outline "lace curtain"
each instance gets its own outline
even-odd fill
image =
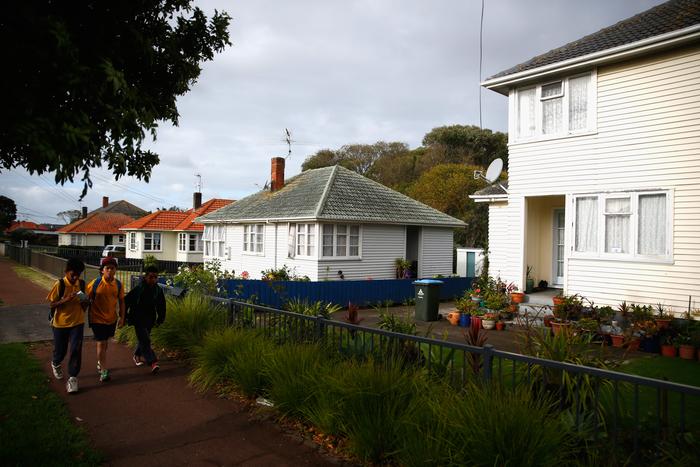
[[[536,132],[535,115],[535,88],[522,90],[518,90],[518,135],[521,137],[529,137],[534,136]]]
[[[606,204],[605,217],[605,251],[611,253],[629,253],[630,223],[631,206],[629,198],[612,198],[605,200]]]
[[[645,255],[666,255],[666,224],[667,220],[666,205],[666,194],[654,194],[652,195],[640,195],[638,202],[638,210],[639,214],[638,219],[638,253]]]
[[[560,82],[547,85],[541,87],[542,97],[542,130],[543,134],[559,134],[562,130],[562,83]],[[559,95],[561,97],[550,97]]]
[[[575,131],[587,128],[587,114],[588,88],[589,76],[584,76],[575,78],[569,80],[569,131]]]
[[[575,248],[577,252],[597,252],[597,236],[598,202],[597,197],[581,197],[576,199],[576,215],[575,238]]]

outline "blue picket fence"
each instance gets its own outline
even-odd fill
[[[244,280],[232,279],[224,283],[229,298],[241,300],[255,299],[257,303],[264,304],[271,307],[281,308],[287,300],[294,298],[305,299],[310,302],[321,301],[329,302],[344,306],[349,302],[363,306],[389,301],[396,303],[403,303],[415,297],[415,287],[412,279],[382,280],[353,280],[313,282]],[[444,282],[440,289],[440,300],[450,300],[460,296],[471,287],[473,277],[451,277],[438,279]]]

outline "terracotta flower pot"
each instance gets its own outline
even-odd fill
[[[564,303],[564,298],[560,296],[556,296],[552,297],[553,304],[556,306],[561,305]]]
[[[471,324],[469,324],[473,327],[476,327],[477,329],[481,329],[482,325],[481,320],[482,322],[482,318],[477,316],[472,316],[471,320]]]
[[[511,301],[516,304],[521,304],[524,300],[525,294],[522,292],[512,292],[511,295]]]
[[[459,323],[460,313],[458,312],[451,312],[447,314],[447,319],[450,323],[450,324],[455,326]]]
[[[517,313],[518,311],[518,304],[517,304],[514,303],[509,305],[508,310],[511,313]]]
[[[543,322],[544,326],[547,327],[552,327],[552,324],[553,316],[549,315],[545,316],[544,315]]]
[[[658,318],[660,319],[655,319],[655,322],[659,330],[667,329],[669,327],[672,320],[670,319],[662,318],[664,319]]]
[[[623,347],[624,340],[624,336],[622,335],[611,335],[612,346],[620,348]]]
[[[495,320],[483,319],[482,322],[482,327],[487,330],[490,330],[495,328],[496,322]]]
[[[501,331],[503,331],[505,328],[505,323],[500,321],[496,323],[496,330]]]
[[[683,359],[690,360],[694,360],[695,358],[695,348],[693,345],[685,344],[679,346],[679,357]]]
[[[676,355],[676,347],[673,345],[669,345],[663,344],[665,345],[661,345],[661,355],[665,357],[675,357]]]

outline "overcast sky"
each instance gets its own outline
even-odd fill
[[[229,29],[233,45],[204,65],[203,72],[191,92],[179,99],[180,126],[162,125],[152,147],[161,157],[160,165],[155,168],[150,183],[125,178],[114,184],[106,171],[96,171],[95,185],[83,202],[91,210],[100,206],[102,196],[127,200],[149,211],[162,206],[191,207],[197,172],[202,175],[204,200],[214,197],[239,199],[256,191],[270,178],[270,157],[288,154],[282,132],[289,127],[294,141],[286,172],[288,177],[299,172],[303,159],[321,149],[339,147],[345,144],[400,140],[415,148],[430,129],[447,124],[479,124],[479,26],[481,1],[477,0],[318,0],[314,1],[252,0],[236,1],[210,0],[198,2],[205,11],[226,10],[233,18]],[[659,4],[662,0],[485,0],[483,47],[483,78]],[[52,174],[37,177],[19,170],[0,173],[0,193],[17,201],[20,218],[46,222],[59,222],[54,216],[60,211],[81,208],[77,200],[82,185],[78,183],[55,187]],[[507,131],[507,98],[491,91],[481,90],[483,127],[501,131]]]

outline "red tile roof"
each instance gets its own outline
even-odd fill
[[[119,228],[133,221],[132,217],[119,213],[93,212],[83,219],[80,219],[58,230],[59,233],[71,233],[120,234]]]
[[[162,231],[203,231],[204,227],[203,224],[192,222],[197,217],[203,215],[225,206],[233,202],[234,200],[215,198],[203,203],[201,207],[196,210],[191,209],[185,212],[169,211],[157,211],[127,224],[121,227],[121,230],[144,230],[149,231],[153,230]]]
[[[10,233],[14,231],[23,229],[30,230],[40,230],[45,231],[50,230],[46,226],[29,221],[20,221],[16,222],[13,222],[11,226],[6,229],[5,233]]]

